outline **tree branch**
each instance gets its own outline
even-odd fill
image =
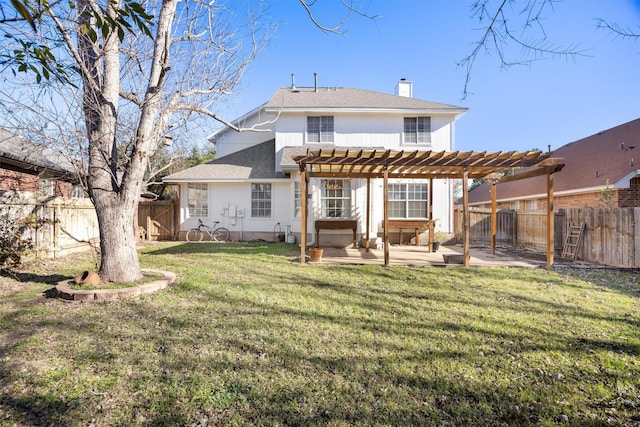
[[[506,9],[508,5],[512,4],[512,0],[503,0],[495,11],[491,12],[488,8],[489,0],[478,0],[471,6],[471,16],[476,18],[483,26],[482,37],[474,46],[470,54],[465,57],[458,63],[458,67],[465,67],[465,80],[462,95],[463,100],[469,95],[469,89],[473,67],[480,52],[484,51],[488,54],[493,52],[499,57],[500,67],[507,68],[516,65],[524,65],[548,56],[557,56],[566,57],[587,56],[584,50],[578,50],[578,45],[570,45],[566,47],[557,46],[547,41],[543,25],[539,22],[546,7],[553,7],[555,0],[535,0],[529,2],[521,14],[526,14],[522,28],[524,33],[534,25],[542,32],[542,36],[539,40],[531,39],[527,40],[513,32],[510,23],[511,18]],[[509,59],[506,49],[511,42],[521,48],[521,58],[515,60]],[[488,24],[484,24],[488,20]]]
[[[596,27],[599,29],[603,29],[608,31],[616,37],[620,37],[624,39],[630,39],[635,40],[640,39],[640,25],[637,32],[632,31],[630,27],[623,27],[617,24],[612,24],[603,19],[597,19]]]

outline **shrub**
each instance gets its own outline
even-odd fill
[[[3,209],[0,213],[0,269],[10,269],[17,266],[21,263],[22,257],[25,253],[33,248],[32,242],[30,238],[25,236],[25,231],[30,228],[35,228],[37,221],[33,214],[21,219],[16,218],[16,215],[11,212],[7,209]]]

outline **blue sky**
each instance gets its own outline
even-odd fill
[[[458,150],[499,151],[557,148],[565,144],[640,117],[640,40],[616,38],[605,31],[596,29],[596,18],[602,18],[640,33],[640,0],[567,0],[556,3],[545,15],[544,32],[549,42],[558,47],[572,46],[586,55],[573,58],[548,57],[528,65],[502,69],[494,52],[479,55],[471,75],[470,95],[462,99],[466,71],[456,66],[473,48],[473,44],[482,36],[477,20],[470,17],[469,0],[375,0],[358,2],[371,15],[379,15],[375,22],[355,15],[344,25],[345,35],[326,34],[315,28],[298,2],[293,0],[271,0],[268,13],[281,25],[275,36],[251,65],[243,81],[220,109],[226,118],[236,118],[268,100],[278,87],[289,86],[294,72],[297,86],[313,86],[316,71],[320,86],[353,87],[391,93],[400,77],[413,81],[413,97],[466,107],[470,111],[457,122],[456,145]],[[317,0],[324,10],[318,11],[318,18],[329,25],[339,21],[343,11],[335,0]],[[535,27],[525,34],[524,39],[541,38],[542,32]],[[520,49],[509,47],[511,59],[520,59]],[[521,30],[514,21],[514,29]]]

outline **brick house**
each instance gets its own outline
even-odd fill
[[[565,166],[561,173],[554,176],[554,209],[594,207],[640,207],[640,118],[567,144],[552,152],[551,157],[563,158]],[[496,185],[498,209],[511,209],[519,211],[546,211],[546,176],[540,176],[535,178]],[[469,191],[469,206],[487,208],[491,207],[491,186],[485,183]],[[515,173],[527,172],[525,168]]]
[[[38,198],[43,197],[84,197],[84,192],[79,184],[76,170],[68,159],[47,148],[27,140],[4,129],[0,129],[0,195],[6,192],[11,191]]]

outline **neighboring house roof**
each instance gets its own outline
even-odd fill
[[[76,173],[75,169],[69,160],[61,154],[54,151],[47,147],[27,140],[6,130],[0,128],[0,162],[29,171],[33,171],[34,174],[43,174],[43,176],[70,177],[75,177]]]
[[[617,188],[628,188],[630,179],[640,174],[640,118],[632,121],[567,144],[552,152],[550,157],[558,157],[564,159],[565,166],[560,173],[554,174],[554,194],[578,192],[596,191],[603,188],[607,185]],[[520,199],[529,196],[538,196],[546,193],[546,176],[539,176],[534,178],[501,184],[496,186],[498,200]],[[490,184],[482,184],[469,193],[469,203],[479,203],[491,201]],[[525,167],[515,173],[521,173],[529,170]]]
[[[466,112],[467,108],[384,93],[352,88],[344,88],[340,87],[332,88],[287,88],[279,88],[274,95],[265,105],[265,109],[269,111],[307,109],[355,109],[359,111],[376,110],[388,111],[393,110],[430,110],[434,112],[441,112],[461,114]]]
[[[275,141],[273,139],[262,143],[197,166],[175,173],[163,178],[163,182],[200,182],[245,180],[250,179],[258,180],[265,179],[281,179],[286,178],[284,174],[275,171]]]

